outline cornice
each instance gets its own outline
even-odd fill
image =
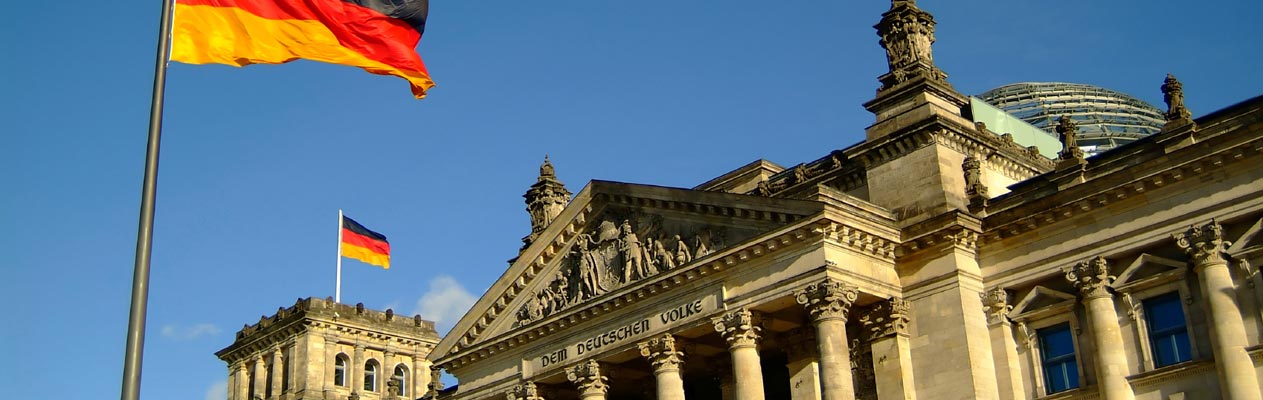
[[[966,251],[972,253],[976,253],[982,230],[982,220],[972,215],[958,211],[952,211],[902,229],[902,240],[898,248],[897,257],[902,258],[914,256],[923,252],[950,247]]]
[[[1126,169],[1111,171],[1090,177],[1086,182],[1060,190],[1051,187],[1051,182],[1046,183],[1048,190],[1027,190],[1017,193],[1011,193],[991,201],[985,223],[987,231],[983,241],[992,241],[1014,236],[1100,209],[1117,202],[1176,183],[1204,176],[1227,169],[1240,162],[1263,155],[1263,137],[1233,145],[1216,152],[1204,154],[1186,153],[1187,160],[1179,161],[1160,157],[1130,166]],[[1105,181],[1117,176],[1124,178],[1113,183]],[[1135,174],[1130,171],[1145,171],[1149,174]],[[1092,173],[1090,164],[1088,174]],[[1165,167],[1160,169],[1147,167]]]

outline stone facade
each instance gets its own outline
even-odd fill
[[[877,117],[860,143],[788,168],[759,160],[691,189],[592,181],[559,210],[536,217],[539,182],[527,196],[533,222],[530,239],[506,271],[435,348],[429,359],[459,380],[459,386],[426,395],[443,399],[827,399],[1260,399],[1263,280],[1253,266],[1263,262],[1263,96],[1196,118],[1183,104],[1183,88],[1174,77],[1154,79],[1170,104],[1164,131],[1091,158],[1075,150],[1076,126],[1068,120],[1058,129],[1067,148],[1055,161],[969,120],[963,111],[969,104],[932,60],[935,19],[911,0],[895,0],[876,26],[889,65],[874,99],[863,105]],[[565,193],[547,164],[539,180]]]
[[[308,298],[299,300],[291,307],[278,309],[275,315],[262,317],[257,324],[243,327],[232,344],[215,354],[228,364],[228,400],[272,400],[413,399],[431,390],[432,375],[431,362],[426,358],[439,340],[433,322],[414,317],[396,316],[391,309],[384,312],[365,309],[362,304],[350,305],[335,303],[330,299]]]

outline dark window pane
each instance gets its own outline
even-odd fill
[[[1182,306],[1178,293],[1173,293],[1147,299],[1143,303],[1146,313],[1155,367],[1161,367],[1191,360],[1190,346]]]
[[[1073,335],[1068,324],[1061,324],[1051,327],[1038,330],[1037,334],[1039,339],[1045,380],[1046,380],[1048,393],[1054,393],[1079,387],[1077,364],[1074,351]]]

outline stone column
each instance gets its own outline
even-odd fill
[[[608,378],[601,375],[599,363],[593,359],[575,366],[565,368],[566,375],[568,380],[576,384],[581,400],[605,400],[608,389]],[[680,400],[684,399],[681,395]]]
[[[507,400],[544,400],[534,382],[528,381],[518,385],[505,393]]]
[[[258,355],[253,368],[253,385],[254,397],[263,398],[266,394],[267,386],[267,382],[266,378],[267,374],[266,363],[266,356],[262,353]]]
[[[640,354],[651,363],[655,377],[657,400],[685,400],[681,369],[684,353],[678,350],[675,340],[669,333],[662,336],[638,343]]]
[[[1008,304],[1009,298],[1007,291],[1002,288],[997,288],[982,294],[982,301],[986,311],[989,333],[996,365],[997,383],[1000,399],[1007,400],[1027,399],[1025,386],[1021,373],[1020,359],[1017,352],[1017,343],[1014,336],[1012,324],[1008,317],[1008,313],[1012,310],[1012,306]]]
[[[1104,257],[1099,256],[1091,260],[1080,263],[1065,272],[1066,279],[1079,288],[1091,325],[1091,334],[1096,352],[1095,363],[1100,398],[1107,400],[1128,400],[1136,398],[1127,378],[1130,371],[1113,298],[1108,288],[1114,277],[1109,275],[1108,265]]]
[[[1248,343],[1240,308],[1235,296],[1236,290],[1225,256],[1230,242],[1224,240],[1222,227],[1213,218],[1207,225],[1193,226],[1185,232],[1173,235],[1177,245],[1189,254],[1195,271],[1200,281],[1202,292],[1208,306],[1212,348],[1222,395],[1226,400],[1256,400],[1262,397],[1254,366],[1246,349]]]
[[[351,393],[362,393],[364,390],[364,368],[366,363],[365,354],[366,347],[361,344],[356,344],[354,348],[353,359],[345,372],[347,380],[350,384]]]
[[[871,348],[878,399],[916,399],[911,351],[907,329],[909,319],[910,303],[899,297],[892,298],[878,303],[860,318],[859,322],[864,326]]]
[[[816,333],[823,400],[851,400],[855,398],[848,341],[845,327],[850,307],[858,296],[858,288],[826,277],[824,280],[794,293],[798,304],[804,305],[810,314]]]
[[[281,350],[279,348],[273,351],[271,359],[272,359],[269,370],[270,370],[271,382],[270,386],[271,392],[271,398],[279,398],[282,393],[282,383],[284,371],[283,355]]]
[[[821,400],[820,379],[816,349],[814,328],[800,327],[787,332],[778,339],[786,353],[787,357],[787,367],[790,377],[790,388],[791,400]]]
[[[764,400],[762,371],[757,346],[762,329],[755,324],[756,315],[747,309],[743,308],[728,313],[713,320],[714,327],[728,343],[733,365],[732,369],[735,382],[735,400]]]

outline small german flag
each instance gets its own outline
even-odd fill
[[[375,74],[399,76],[409,81],[414,97],[421,98],[433,84],[423,63],[415,48],[422,36],[428,12],[428,0],[176,0],[172,36],[171,60],[191,64],[219,63],[238,67],[253,64],[277,64],[303,59],[359,67]]]
[[[341,255],[367,263],[389,269],[390,263],[390,246],[385,236],[381,234],[368,229],[351,218],[343,216],[341,236]]]

